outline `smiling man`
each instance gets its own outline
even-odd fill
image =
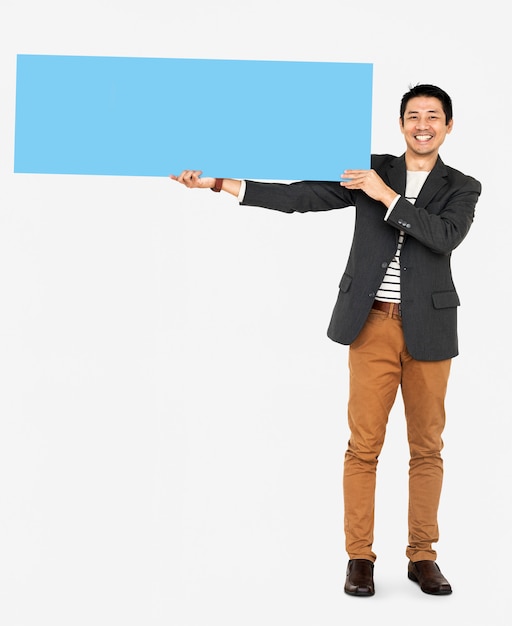
[[[349,557],[344,592],[356,596],[374,595],[374,510],[377,463],[384,441],[388,417],[400,387],[403,400],[410,454],[408,526],[408,576],[427,594],[446,595],[453,591],[436,562],[437,554],[432,545],[439,540],[438,511],[443,478],[442,435],[445,424],[445,398],[452,358],[458,355],[457,308],[461,304],[451,275],[451,252],[464,240],[471,226],[482,185],[475,179],[443,164],[438,151],[453,127],[451,97],[437,86],[425,84],[412,87],[401,99],[399,125],[407,146],[403,156],[372,155],[371,170],[345,170],[341,183],[305,181],[287,184],[202,178],[199,170],[187,170],[172,178],[190,188],[209,188],[234,194],[242,205],[260,206],[289,213],[327,210],[356,206],[354,238],[327,334],[334,341],[349,346],[350,392],[348,406],[350,437],[345,457],[343,485],[344,493],[346,549]]]

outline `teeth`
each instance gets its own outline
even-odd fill
[[[417,134],[416,139],[420,141],[425,141],[430,139],[433,137],[430,135],[418,135]]]

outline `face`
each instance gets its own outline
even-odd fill
[[[403,122],[400,117],[400,127],[405,139],[408,151],[419,157],[424,157],[436,155],[446,136],[452,131],[453,119],[447,124],[441,101],[437,98],[418,96],[410,99],[406,106]]]

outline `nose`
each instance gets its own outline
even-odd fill
[[[429,122],[428,118],[421,118],[417,120],[416,127],[419,129],[425,129],[429,127]]]

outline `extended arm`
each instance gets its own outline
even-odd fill
[[[398,195],[393,190],[386,185],[374,170],[346,170],[341,178],[345,179],[339,185],[349,190],[362,190],[369,196],[374,199],[382,202],[384,206],[389,207]],[[170,175],[170,178],[184,185],[188,188],[213,188],[215,184],[216,179],[212,177],[201,177],[202,170],[185,170],[178,175]],[[227,178],[222,180],[221,190],[235,196],[239,195],[241,185],[241,181]]]

